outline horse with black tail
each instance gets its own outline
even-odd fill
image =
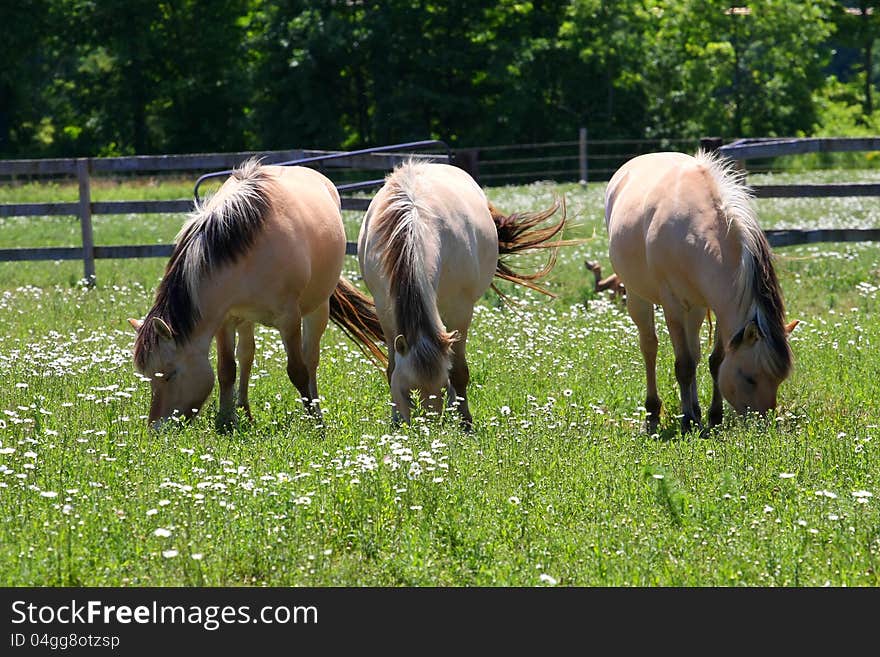
[[[473,419],[468,405],[467,389],[470,377],[466,356],[466,344],[475,304],[498,277],[551,295],[535,282],[548,274],[555,263],[555,248],[567,242],[554,240],[566,226],[564,206],[559,200],[542,212],[505,215],[492,206],[475,180],[464,170],[444,164],[409,161],[396,168],[370,203],[360,230],[358,256],[365,283],[372,294],[388,352],[387,376],[394,405],[393,420],[410,420],[413,407],[411,392],[416,391],[423,409],[438,414],[444,406],[442,391],[445,387],[450,405],[457,403],[464,429],[472,429]],[[538,248],[552,249],[548,265],[533,274],[516,272],[501,256]],[[562,206],[562,218],[552,226],[540,226]]]
[[[148,422],[155,429],[173,415],[192,416],[200,410],[213,389],[214,375],[209,356],[212,339],[216,338],[219,391],[218,426],[229,426],[235,420],[236,357],[240,367],[237,405],[249,416],[248,384],[255,351],[254,324],[259,323],[279,329],[287,355],[287,373],[310,413],[320,420],[317,384],[320,341],[330,318],[383,365],[386,359],[374,341],[383,339],[377,317],[369,300],[341,276],[346,246],[339,195],[331,181],[317,171],[302,167],[263,166],[253,159],[243,164],[204,205],[199,205],[179,233],[153,305],[144,320],[128,320],[137,332],[133,358],[137,369],[151,380],[152,393]]]

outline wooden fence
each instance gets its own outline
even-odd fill
[[[740,168],[747,172],[745,160],[762,159],[809,153],[832,152],[880,151],[880,138],[867,138],[776,138],[740,139],[724,145],[720,138],[705,138],[701,140],[701,147],[711,150],[716,150],[724,156],[737,162]],[[756,198],[800,198],[880,196],[880,183],[832,183],[822,184],[750,185]],[[845,242],[880,241],[880,228],[861,229],[765,230],[765,234],[772,246],[788,246],[808,243],[827,242]]]
[[[358,153],[342,156],[338,151],[299,150],[227,153],[221,154],[169,155],[101,158],[9,160],[0,162],[0,177],[76,176],[79,188],[79,199],[75,202],[0,204],[0,217],[68,215],[77,216],[80,225],[82,246],[74,247],[8,248],[0,249],[0,261],[69,260],[83,260],[85,280],[92,282],[96,279],[95,260],[117,258],[168,257],[172,254],[173,244],[95,246],[91,216],[105,214],[188,213],[195,207],[192,200],[113,201],[93,202],[91,196],[91,181],[93,174],[114,174],[229,170],[251,157],[261,157],[268,163],[330,157],[309,163],[313,168],[343,171],[387,171],[406,159],[413,157],[445,162],[450,160],[448,154],[386,152]],[[342,196],[343,210],[365,210],[370,199]],[[356,254],[356,243],[347,243],[347,254]],[[381,147],[375,150],[388,150],[394,147]],[[368,181],[367,186],[382,181]]]
[[[522,184],[538,180],[552,180],[556,182],[589,182],[606,181],[626,161],[640,154],[664,150],[678,150],[693,153],[700,141],[696,139],[615,139],[590,138],[586,128],[580,128],[577,139],[539,143],[492,145],[455,149],[456,164],[470,173],[482,185]]]
[[[341,157],[339,152],[295,149],[283,151],[103,158],[19,160],[0,161],[0,178],[21,177],[76,176],[79,184],[79,198],[77,202],[0,204],[0,217],[18,216],[72,215],[78,217],[81,229],[82,247],[64,247],[0,249],[0,261],[47,260],[83,260],[85,278],[93,282],[95,275],[95,260],[111,258],[168,257],[174,246],[165,244],[95,246],[91,216],[101,214],[158,213],[187,213],[194,207],[191,200],[93,202],[91,198],[91,178],[95,174],[151,173],[231,169],[250,157],[261,156],[269,163],[333,155],[333,159],[313,162],[308,165],[350,177],[353,171],[388,171],[406,158],[417,157],[450,162],[450,154],[419,154],[392,152],[355,153]],[[591,178],[604,179],[629,157],[653,150],[693,150],[697,142],[648,140],[587,140],[587,132],[582,128],[576,141],[463,149],[456,151],[455,162],[483,183],[534,179],[539,177],[586,181]],[[719,138],[703,138],[701,144],[743,164],[746,160],[815,152],[880,151],[880,138],[776,139],[742,139],[725,145]],[[758,198],[870,196],[880,196],[880,183],[835,183],[831,184],[755,185],[751,187]],[[880,241],[880,229],[820,229],[816,230],[765,230],[772,246],[785,246],[815,242]],[[343,210],[365,210],[369,199],[342,196]],[[356,254],[356,244],[348,243],[348,255]]]

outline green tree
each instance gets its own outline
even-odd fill
[[[833,16],[837,31],[837,39],[844,46],[859,49],[861,64],[861,80],[863,92],[862,102],[862,111],[865,116],[871,115],[874,110],[873,92],[874,88],[874,45],[880,33],[880,0],[859,0],[855,2],[837,2]]]
[[[38,147],[41,128],[46,129],[43,120],[46,115],[41,103],[42,83],[46,73],[45,45],[50,33],[48,0],[35,0],[26,4],[14,2],[0,3],[0,40],[3,44],[4,52],[0,62],[0,155],[31,151]]]
[[[815,118],[813,92],[823,84],[823,72],[829,53],[826,43],[833,30],[830,0],[818,0],[808,3],[792,3],[785,0],[751,1],[733,11],[725,0],[681,0],[676,2],[657,0],[648,6],[651,19],[646,35],[652,35],[646,77],[646,89],[649,100],[649,134],[697,136],[705,132],[726,136],[768,136],[793,133],[810,128]]]
[[[559,43],[569,56],[560,70],[566,105],[577,120],[577,125],[570,126],[569,136],[577,126],[588,126],[592,134],[599,134],[606,138],[642,136],[647,104],[643,72],[648,52],[645,47],[650,16],[641,0],[622,0],[612,3],[601,0],[577,0],[568,6],[565,18],[559,29]]]

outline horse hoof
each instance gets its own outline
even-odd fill
[[[720,430],[720,426],[716,425],[710,425],[701,428],[699,433],[699,437],[707,439],[712,437],[717,434]]]
[[[701,422],[689,418],[682,421],[681,426],[681,432],[682,436],[686,435],[693,431],[697,431],[698,433],[702,433],[704,428]]]
[[[237,418],[234,416],[224,416],[222,417],[218,416],[215,422],[216,430],[220,433],[229,433],[235,430],[238,426]]]

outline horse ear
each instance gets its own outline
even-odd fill
[[[785,326],[785,330],[786,336],[789,336],[800,322],[800,320],[793,320]]]
[[[743,338],[743,342],[747,345],[752,345],[763,337],[757,324],[755,321],[751,321],[744,327]]]
[[[132,318],[128,318],[127,321],[133,329],[137,332],[142,328],[143,322],[142,320]]]
[[[404,335],[400,334],[395,337],[394,343],[394,347],[396,352],[403,356],[407,354],[409,348],[406,339]]]
[[[173,334],[171,329],[169,325],[162,319],[158,317],[153,317],[152,321],[155,329],[160,338],[168,340],[173,340]]]

